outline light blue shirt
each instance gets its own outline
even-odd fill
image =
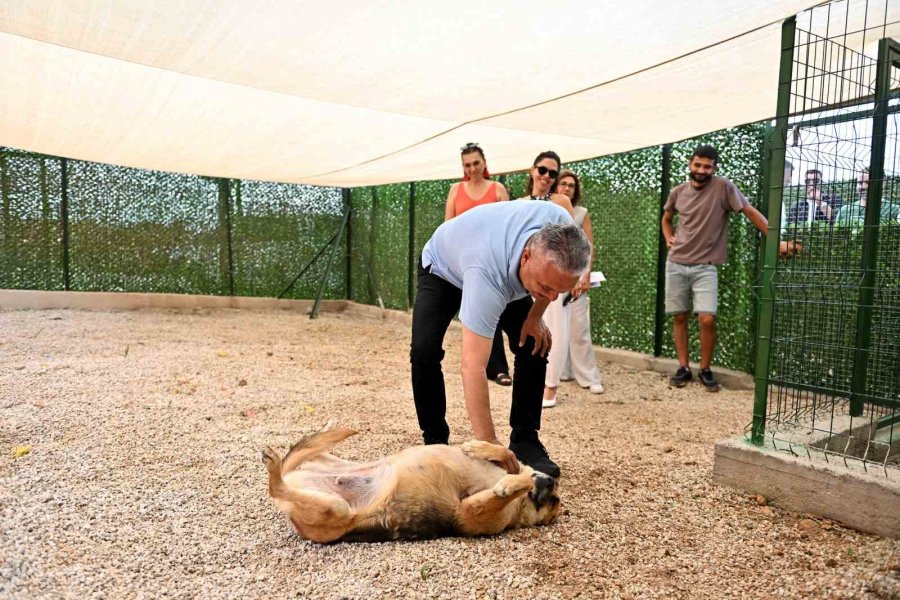
[[[422,250],[422,266],[463,291],[459,316],[464,326],[480,336],[492,338],[502,313],[508,303],[529,295],[518,275],[519,263],[527,241],[545,225],[556,223],[574,223],[566,210],[550,202],[518,201],[503,201],[475,207],[439,226]]]

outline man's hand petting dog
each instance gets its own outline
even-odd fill
[[[499,448],[504,451],[500,454],[493,454],[489,459],[482,456],[477,457],[494,463],[503,468],[508,473],[517,475],[520,471],[520,465],[514,453],[494,438],[494,439],[484,442],[491,445],[495,448]],[[473,442],[466,442],[463,446],[465,450],[465,446]]]

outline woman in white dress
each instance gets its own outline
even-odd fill
[[[549,354],[544,394],[543,407],[548,408],[557,404],[557,390],[560,380],[570,380],[574,377],[577,384],[595,394],[603,393],[604,389],[592,344],[590,326],[590,301],[586,293],[590,285],[590,274],[588,271],[571,292],[572,299],[565,307],[563,295],[551,304],[544,315],[544,319],[551,332],[553,345]],[[576,224],[580,225],[593,246],[592,226],[587,210],[581,204],[581,187],[579,177],[571,170],[563,170],[558,174],[556,190],[569,199],[573,207]]]

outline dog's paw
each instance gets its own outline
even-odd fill
[[[489,461],[500,462],[506,458],[507,450],[505,447],[496,445],[489,442],[477,440],[471,440],[462,444],[461,448],[465,454],[472,458]]]
[[[527,475],[507,475],[500,479],[493,489],[495,495],[502,498],[506,498],[518,493],[530,490],[533,486],[533,482],[531,477]]]
[[[475,458],[481,458],[485,452],[491,445],[487,442],[476,440],[472,440],[463,443],[460,448],[468,455]]]
[[[266,467],[270,469],[275,469],[280,468],[281,459],[277,452],[273,448],[266,446],[262,451],[262,460]]]
[[[511,495],[512,491],[510,487],[502,482],[498,482],[493,489],[494,494],[499,497],[505,498]]]

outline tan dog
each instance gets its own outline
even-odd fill
[[[500,467],[488,461],[501,458],[506,448],[479,441],[468,442],[459,447],[436,445],[414,447],[374,462],[358,463],[340,459],[327,453],[333,446],[358,432],[347,428],[324,429],[293,446],[283,460],[272,448],[263,449],[263,460],[269,472],[269,494],[302,537],[318,542],[347,541],[376,541],[433,538],[442,536],[495,534],[507,529],[547,524],[553,522],[561,509],[555,480],[522,464],[520,474],[508,474]]]

